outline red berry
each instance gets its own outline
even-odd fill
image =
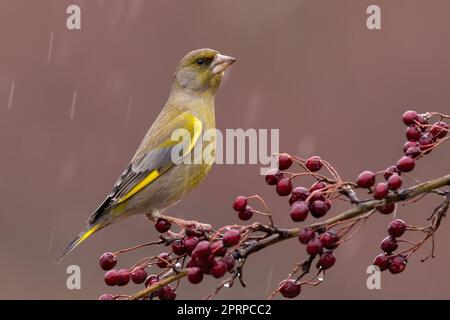
[[[235,264],[235,260],[234,258],[231,254],[226,256],[221,260],[226,264],[227,268],[227,271],[231,271],[234,268]]]
[[[268,185],[276,185],[280,179],[281,180],[284,176],[282,172],[281,172],[277,169],[272,169],[268,171],[265,177],[265,180]]]
[[[406,263],[407,263],[405,258],[401,256],[396,256],[391,259],[390,260],[389,271],[393,274],[397,274],[403,272],[406,267]]]
[[[440,121],[435,123],[434,123],[430,131],[430,134],[436,139],[441,139],[445,137],[447,135],[449,128],[448,124],[444,122]]]
[[[435,141],[434,140],[433,136],[430,134],[424,134],[419,140],[419,146],[422,151],[426,151],[430,152],[432,150],[430,150],[433,146]]]
[[[238,244],[240,240],[240,231],[236,229],[230,229],[225,232],[222,240],[224,245],[227,246],[234,246]]]
[[[372,264],[379,267],[380,271],[383,271],[388,269],[389,267],[390,261],[389,257],[384,254],[381,254],[376,257],[375,258]]]
[[[413,170],[415,166],[415,163],[413,159],[407,156],[404,156],[398,161],[396,165],[398,170],[402,172],[409,172]]]
[[[382,241],[380,246],[382,250],[388,254],[390,254],[395,251],[398,247],[398,244],[395,238],[389,236],[385,238]]]
[[[198,238],[204,236],[205,232],[206,231],[198,229],[196,225],[189,225],[185,228],[185,232],[186,236],[193,236]]]
[[[363,171],[358,177],[356,182],[359,187],[364,188],[369,188],[373,186],[375,182],[375,175],[373,172],[369,171]]]
[[[385,170],[383,175],[386,180],[395,173],[399,173],[396,166],[391,166],[389,167]]]
[[[326,251],[320,255],[319,262],[318,260],[317,266],[322,268],[323,269],[328,269],[332,267],[335,263],[336,259],[332,252],[330,251]]]
[[[284,178],[279,181],[278,182],[276,186],[276,190],[279,196],[286,196],[290,194],[293,188],[291,180],[288,178]]]
[[[322,217],[327,213],[328,209],[328,208],[327,204],[323,201],[319,200],[315,200],[310,204],[309,209],[313,217],[318,218]]]
[[[403,145],[403,149],[402,149],[405,154],[407,150],[412,147],[418,147],[419,145],[420,144],[416,141],[408,141]]]
[[[407,111],[403,114],[402,119],[405,125],[409,126],[410,125],[415,124],[415,122],[419,120],[419,117],[416,111]]]
[[[421,131],[417,125],[411,125],[407,128],[406,132],[406,136],[408,140],[413,141],[417,141],[420,139],[422,131],[421,133]]]
[[[326,185],[324,182],[320,181],[319,181],[315,183],[310,187],[309,191],[311,192],[311,193],[317,190],[325,189]]]
[[[168,221],[164,219],[160,218],[158,218],[155,224],[155,227],[158,232],[163,233],[164,233],[170,230],[171,226],[171,223]]]
[[[410,147],[405,153],[405,155],[412,158],[413,159],[417,158],[421,153],[421,151],[419,147]]]
[[[117,282],[118,286],[124,286],[128,284],[130,280],[130,272],[126,269],[120,269],[117,274],[118,276],[118,280]]]
[[[318,171],[322,168],[323,164],[321,158],[318,156],[313,156],[308,159],[307,160],[305,164],[309,171],[314,172]]]
[[[388,229],[388,233],[393,237],[398,237],[402,236],[405,232],[407,227],[405,222],[403,220],[399,219],[396,219],[390,222]]]
[[[149,276],[148,276],[144,283],[145,287],[148,287],[158,282],[159,282],[159,277],[156,275],[151,275]]]
[[[329,232],[325,232],[321,234],[320,233],[319,239],[324,247],[328,247],[332,245],[333,244],[335,239],[335,235]]]
[[[115,300],[115,297],[113,295],[109,294],[105,294],[101,295],[98,299],[99,300]]]
[[[106,271],[111,270],[117,263],[117,256],[110,252],[106,252],[101,256],[99,261],[101,268],[102,269]]]
[[[140,284],[144,282],[145,281],[147,277],[147,273],[144,269],[140,268],[135,270],[131,273],[131,278],[132,282],[136,284]]]
[[[402,178],[398,175],[393,175],[388,179],[387,183],[388,187],[392,190],[396,190],[400,188],[402,184]]]
[[[319,200],[323,202],[327,201],[326,200],[326,199],[323,193],[321,192],[316,192],[318,191],[314,192],[313,192],[311,196],[310,195],[309,203],[311,203],[317,200]]]
[[[227,269],[227,264],[224,262],[219,260],[214,263],[210,270],[211,275],[212,275],[216,278],[221,278],[226,273]]]
[[[286,298],[294,298],[300,294],[301,290],[301,286],[299,283],[292,279],[288,279],[282,281],[279,286],[279,292]]]
[[[201,269],[197,267],[193,267],[188,270],[188,275],[187,275],[189,282],[191,282],[193,284],[197,284],[201,282],[203,278],[203,273]]]
[[[194,256],[198,258],[205,258],[209,256],[211,252],[211,247],[209,242],[205,240],[201,241],[200,241],[192,252],[192,256]]]
[[[305,228],[301,230],[300,231],[298,237],[299,242],[303,244],[307,244],[310,241],[315,238],[315,232],[313,229],[309,228]]]
[[[279,170],[286,170],[292,165],[292,161],[291,157],[287,154],[283,153],[284,154],[280,154],[278,158],[278,166]]]
[[[393,203],[388,203],[390,204],[385,204],[377,207],[376,209],[381,213],[384,214],[388,214],[392,213],[395,209],[395,204]]]
[[[240,220],[246,221],[251,219],[253,215],[253,211],[252,207],[248,206],[247,206],[245,210],[241,211],[238,212],[238,216]]]
[[[211,245],[211,251],[214,256],[223,256],[226,254],[227,250],[222,240],[220,240],[213,242]]]
[[[292,192],[289,198],[289,204],[291,204],[291,205],[295,202],[300,201],[304,201],[309,197],[310,193],[307,188],[301,187],[295,187]]]
[[[424,117],[424,115],[419,114],[418,117],[418,121],[420,125],[420,127],[422,131],[426,129],[426,125],[428,124],[428,120]]]
[[[173,253],[179,256],[181,256],[185,254],[186,253],[186,249],[184,245],[182,240],[176,239],[178,240],[173,241],[171,245]]]
[[[165,268],[169,265],[170,259],[170,257],[168,253],[162,253],[158,255],[158,259],[157,266],[161,268]]]
[[[245,209],[247,205],[247,198],[243,196],[238,196],[234,201],[233,205],[233,209],[236,211],[240,211],[245,210]]]
[[[381,182],[376,185],[374,189],[373,197],[378,200],[384,199],[388,194],[389,191],[387,183],[385,183]]]
[[[296,222],[300,222],[304,221],[307,217],[309,210],[309,209],[305,202],[299,201],[294,203],[291,207],[290,214],[292,220]]]
[[[114,269],[111,270],[105,273],[104,278],[105,283],[109,286],[114,286],[118,284],[118,271]]]
[[[306,250],[309,255],[314,256],[320,253],[321,253],[323,246],[321,241],[317,238],[311,240],[307,243]]]
[[[199,240],[197,237],[193,236],[189,236],[185,238],[184,238],[182,242],[185,248],[188,253],[192,253],[192,252],[198,244]]]
[[[161,290],[159,294],[159,299],[162,300],[173,300],[176,298],[176,294],[175,292],[170,286],[166,285],[161,289]]]

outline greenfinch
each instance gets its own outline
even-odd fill
[[[182,58],[175,71],[171,89],[167,102],[157,118],[149,129],[128,166],[117,180],[112,191],[88,219],[86,227],[67,247],[58,261],[67,255],[82,242],[94,233],[111,224],[136,214],[145,214],[154,221],[161,216],[163,210],[182,199],[186,194],[201,182],[208,173],[213,161],[175,161],[173,156],[174,152],[180,154],[180,159],[192,156],[196,145],[201,142],[203,133],[208,130],[215,129],[215,96],[226,69],[235,62],[235,58],[223,55],[212,49],[199,49],[189,53]],[[181,128],[189,133],[188,143],[179,139],[173,139],[173,132]],[[215,147],[214,137],[211,141],[213,152]],[[200,148],[204,148],[208,145],[202,144]]]

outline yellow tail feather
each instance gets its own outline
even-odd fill
[[[96,224],[89,226],[78,235],[67,247],[64,251],[62,255],[57,259],[57,263],[58,263],[81,243],[94,233],[100,229],[105,225],[101,223],[96,223]]]

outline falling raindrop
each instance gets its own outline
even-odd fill
[[[51,234],[49,243],[48,248],[48,252],[50,252],[53,242],[55,233],[56,225],[53,225],[52,231]]]
[[[51,30],[50,35],[49,47],[48,51],[47,60],[49,63],[52,57],[53,44],[54,36],[54,30]]]
[[[15,81],[13,81],[12,80],[9,94],[8,103],[8,109],[11,109],[12,107],[13,98],[15,89]]]
[[[70,112],[69,118],[72,119],[73,119],[75,114],[75,110],[77,95],[77,91],[74,91],[73,94],[72,102]]]
[[[126,116],[126,125],[128,125],[129,119],[130,114],[132,105],[132,98],[134,97],[130,96],[128,102],[128,106]]]
[[[265,289],[266,294],[269,292],[270,288],[270,286],[272,278],[274,268],[273,264],[270,269],[268,277],[266,287],[266,291]]]

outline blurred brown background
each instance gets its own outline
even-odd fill
[[[173,70],[180,57],[192,49],[211,47],[237,58],[218,95],[216,112],[218,128],[281,128],[281,150],[302,156],[318,154],[332,162],[345,178],[352,179],[363,169],[381,170],[397,160],[405,137],[400,115],[407,109],[449,112],[450,94],[450,3],[446,1],[260,1],[155,1],[133,0],[47,1],[0,0],[0,199],[0,244],[2,284],[0,298],[93,299],[105,292],[131,292],[141,288],[132,285],[119,289],[105,287],[97,260],[102,252],[126,247],[156,238],[154,228],[139,216],[110,227],[91,238],[58,266],[54,262],[65,246],[81,229],[90,213],[103,200],[166,100]],[[365,270],[379,250],[390,217],[375,215],[356,238],[337,250],[338,263],[326,276],[326,281],[317,288],[304,288],[301,298],[339,299],[450,298],[448,270],[450,266],[448,220],[437,235],[437,258],[424,263],[418,261],[429,252],[424,249],[410,259],[406,272],[396,276],[383,273],[382,290],[367,290]],[[261,194],[269,201],[280,225],[291,225],[286,201],[275,196],[259,174],[259,166],[216,165],[203,184],[169,212],[221,226],[238,222],[230,206],[236,194]],[[264,298],[291,270],[295,262],[304,259],[304,249],[294,239],[253,256],[248,262],[245,277],[248,287],[223,290],[218,297],[226,299]],[[415,172],[418,179],[432,178],[449,172],[450,149],[446,146],[423,160]],[[422,223],[437,203],[431,198],[399,212],[401,216],[411,223]],[[177,292],[180,298],[202,298],[218,282],[210,278],[196,287],[184,283]],[[82,10],[82,31],[69,31],[66,27],[66,9],[69,4],[79,4]],[[372,32],[366,28],[366,9],[369,4],[379,4],[382,10],[382,30]],[[71,264],[80,265],[82,272],[82,290],[67,290],[65,268]],[[155,247],[126,255],[120,260],[121,266],[129,266],[142,256],[157,253]],[[346,206],[333,207],[334,214]],[[71,105],[76,90],[76,102]]]

